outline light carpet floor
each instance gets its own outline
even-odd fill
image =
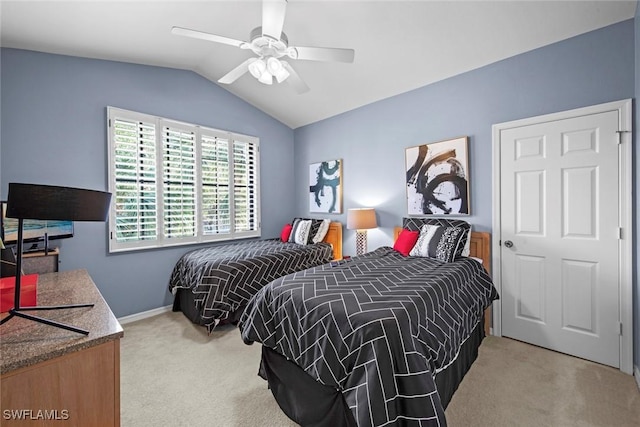
[[[230,325],[219,327],[209,337],[204,328],[194,325],[180,313],[166,313],[154,317],[124,325],[124,337],[121,342],[121,423],[123,427],[201,426],[242,427],[285,427],[297,426],[282,413],[263,380],[257,376],[261,345],[246,346],[241,340],[238,329]],[[640,393],[633,377],[614,369],[505,338],[487,337],[481,346],[478,359],[467,374],[446,411],[448,426],[640,426]]]

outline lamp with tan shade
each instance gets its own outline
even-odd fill
[[[356,229],[356,255],[363,255],[367,250],[367,229],[372,229],[377,227],[377,222],[374,208],[353,208],[348,210],[347,217],[347,229]]]

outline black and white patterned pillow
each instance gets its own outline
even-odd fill
[[[292,222],[292,229],[289,237],[288,242],[293,243],[295,243],[296,228],[298,227],[300,222],[303,219],[299,218],[294,218],[294,220]]]
[[[470,239],[471,224],[463,220],[446,218],[421,218],[405,217],[403,220],[403,228],[413,231],[421,231],[422,226],[426,224],[447,227],[457,227],[467,231],[464,235],[462,243],[455,254],[454,258],[465,256],[468,256]],[[464,255],[466,251],[467,255]]]
[[[328,230],[330,220],[313,219],[296,217],[292,222],[292,230],[288,242],[295,243],[295,239],[297,227],[299,226],[301,221],[310,221],[310,227],[306,244],[309,244],[321,242],[324,238]]]
[[[315,242],[312,241],[318,232],[322,224],[323,220],[315,219],[311,219],[311,225],[308,237],[308,242],[306,242],[310,244]]]
[[[425,224],[421,227],[419,236],[415,245],[408,255],[413,256],[428,257],[437,259],[444,262],[452,262],[463,250],[468,231],[460,227],[450,227],[431,224]]]
[[[316,233],[312,238],[312,243],[318,243],[323,241],[329,229],[330,224],[331,220],[330,219],[321,220],[321,221],[320,225]],[[311,233],[310,236],[311,238]]]
[[[308,242],[311,226],[312,220],[300,220],[295,230],[294,243],[304,245],[308,244]]]

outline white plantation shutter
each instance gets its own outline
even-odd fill
[[[248,232],[256,230],[258,225],[256,200],[257,184],[256,180],[257,154],[256,146],[248,142],[235,141],[233,145],[234,185],[234,223],[236,232]]]
[[[113,190],[114,206],[116,216],[115,227],[115,239],[119,242],[127,242],[145,240],[155,240],[157,233],[157,213],[156,204],[157,200],[156,181],[156,144],[155,127],[153,123],[120,119],[113,121],[114,144],[113,159],[115,186]]]
[[[202,204],[203,235],[229,234],[231,227],[230,186],[230,161],[229,139],[211,135],[203,135],[201,148]]]
[[[184,130],[174,127],[164,127],[162,136],[163,156],[163,184],[164,236],[166,239],[196,236],[196,137],[194,132]]]
[[[260,236],[259,184],[259,142],[256,138],[163,119],[139,113],[108,107],[109,135],[109,187],[114,196],[109,223],[111,252],[230,239]]]

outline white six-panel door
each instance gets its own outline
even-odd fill
[[[619,188],[618,137],[619,118],[617,110],[602,113],[540,123],[502,130],[500,134],[500,196],[501,320],[502,335],[616,367],[620,366]]]

